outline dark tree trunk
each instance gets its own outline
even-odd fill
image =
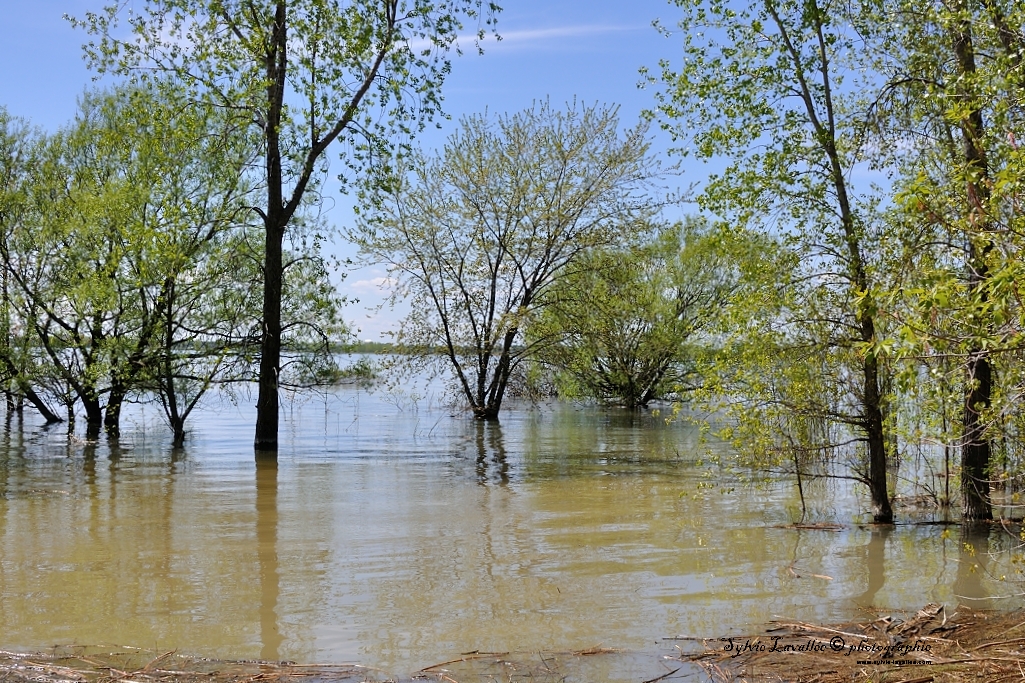
[[[98,438],[104,421],[103,410],[99,399],[92,397],[80,397],[86,414],[86,438],[91,440]]]
[[[266,229],[263,316],[256,431],[254,447],[257,451],[274,452],[278,447],[279,401],[278,391],[281,345],[281,302],[283,278],[282,269],[282,245],[284,228],[268,225]]]
[[[22,392],[25,397],[37,410],[48,424],[58,423],[63,420],[53,412],[31,387],[23,387]]]
[[[488,405],[487,406],[479,407],[473,409],[473,414],[476,419],[486,421],[499,421],[500,406]]]
[[[185,421],[182,417],[171,418],[171,426],[173,434],[172,448],[179,449],[183,447],[184,445],[186,433],[184,427]]]
[[[125,397],[125,390],[124,385],[118,382],[112,383],[103,421],[105,431],[110,438],[119,438],[120,434],[120,418],[122,405]]]
[[[865,394],[864,404],[865,416],[865,426],[868,438],[869,458],[869,485],[871,498],[874,509],[874,522],[884,524],[891,524],[893,520],[893,513],[888,493],[887,480],[887,461],[884,426],[884,420],[879,389],[878,362],[874,355],[869,355],[864,362]]]
[[[518,328],[512,328],[505,333],[503,340],[502,351],[491,382],[486,393],[474,411],[474,415],[478,419],[497,421],[500,410],[512,371],[512,347],[519,332]],[[526,295],[521,305],[525,307],[529,302],[529,295]],[[487,365],[485,364],[481,372],[486,372]]]
[[[987,351],[978,346],[970,351],[965,389],[962,455],[962,477],[963,519],[970,522],[992,519],[989,479],[991,446],[984,423],[984,414],[990,405],[992,394],[992,371]],[[970,109],[960,124],[964,148],[964,161],[972,172],[968,172],[966,219],[976,229],[969,236],[968,266],[969,288],[977,295],[980,307],[987,302],[988,260],[992,247],[987,235],[989,229],[988,204],[990,199],[988,165],[983,142],[985,124],[979,104],[973,101],[974,93],[961,93],[969,101]],[[958,82],[971,86],[975,79],[976,69],[970,10],[962,0],[954,6],[963,15],[952,37],[959,75]]]
[[[280,130],[287,70],[287,23],[286,2],[276,2],[272,29],[264,66],[267,79],[266,92],[267,109],[263,132],[267,143],[265,165],[267,184],[267,208],[263,216],[265,231],[265,247],[263,277],[263,300],[260,363],[258,385],[257,415],[254,446],[257,453],[276,453],[278,445],[279,405],[278,387],[279,383],[281,340],[281,304],[283,276],[282,248],[284,233],[291,215],[284,203],[282,163],[280,144]],[[301,195],[302,189],[298,184],[296,190]]]
[[[963,520],[968,521],[992,520],[989,474],[991,450],[990,440],[986,436],[982,411],[988,406],[992,390],[992,373],[987,355],[981,351],[972,355],[968,371],[968,385],[964,410],[964,442],[962,448],[961,488],[963,504]]]

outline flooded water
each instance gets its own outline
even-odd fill
[[[863,615],[867,606],[915,610],[928,602],[1014,608],[1019,585],[999,579],[1013,574],[1010,535],[1000,531],[967,540],[956,527],[909,525],[881,529],[868,525],[863,495],[840,480],[807,485],[812,520],[841,522],[843,531],[780,529],[800,516],[794,484],[783,481],[724,493],[699,462],[704,453],[695,428],[652,415],[567,405],[511,406],[499,425],[482,425],[439,404],[345,386],[324,396],[286,403],[279,460],[254,460],[251,447],[253,408],[244,396],[237,403],[213,400],[194,421],[187,449],[173,452],[154,408],[136,407],[118,446],[68,439],[64,425],[44,430],[31,415],[7,419],[0,455],[0,648],[30,648],[75,644],[112,644],[176,650],[209,657],[360,663],[400,675],[473,651],[572,651],[600,646],[658,657],[673,651],[672,636],[720,637],[759,627],[775,617],[833,623]]]

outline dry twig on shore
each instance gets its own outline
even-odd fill
[[[679,659],[701,663],[713,683],[740,683],[770,681],[793,683],[957,683],[983,680],[988,683],[1025,681],[1025,622],[1022,613],[991,613],[962,607],[949,616],[941,605],[930,604],[912,616],[901,619],[885,616],[863,623],[834,626],[825,626],[796,621],[777,621],[762,635],[729,639],[698,654],[682,655]]]

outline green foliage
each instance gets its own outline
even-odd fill
[[[1017,283],[1022,280],[1020,197],[1023,165],[1018,138],[1025,81],[1023,11],[1020,3],[961,0],[953,3],[867,2],[842,5],[772,0],[752,5],[724,0],[679,0],[683,61],[663,60],[648,82],[660,85],[654,118],[687,145],[679,152],[703,159],[726,159],[726,170],[713,176],[700,197],[701,205],[736,225],[781,235],[798,262],[773,288],[773,296],[740,310],[723,355],[707,371],[706,385],[726,397],[730,438],[781,466],[790,454],[842,456],[850,461],[854,476],[868,483],[876,506],[885,498],[882,471],[899,465],[902,452],[928,450],[930,442],[961,449],[966,518],[989,516],[987,479],[1016,472],[1020,465],[1021,330],[1024,319]],[[862,182],[873,173],[888,186],[879,189]],[[795,455],[791,468],[804,467]]]
[[[19,315],[51,368],[49,388],[67,402],[77,399],[85,406],[91,430],[98,428],[103,399],[106,395],[108,427],[116,431],[121,402],[156,374],[157,359],[162,337],[175,335],[175,327],[196,330],[196,320],[172,300],[176,283],[178,300],[207,295],[202,286],[213,286],[202,271],[213,263],[223,274],[232,272],[236,254],[229,249],[217,253],[224,234],[237,225],[246,191],[243,174],[252,149],[245,140],[233,137],[215,113],[181,105],[169,83],[159,88],[126,88],[110,93],[87,93],[83,98],[78,119],[70,126],[40,143],[38,160],[30,176],[28,199],[30,207],[8,238],[4,259],[5,272],[16,284]],[[207,310],[203,313],[227,324],[224,314]]]
[[[699,343],[709,344],[719,324],[718,314],[737,286],[737,273],[720,247],[719,238],[704,221],[692,219],[677,225],[654,225],[639,233],[637,245],[596,250],[586,256],[553,290],[552,302],[530,334],[558,340],[545,346],[539,358],[558,372],[557,384],[560,395],[584,397],[633,407],[646,405],[654,399],[680,395],[701,379],[694,376],[693,367]]]
[[[449,55],[466,20],[477,23],[476,36],[481,40],[494,21],[497,5],[476,0],[415,1],[323,0],[149,0],[128,12],[120,2],[68,21],[95,37],[84,46],[87,63],[99,72],[129,75],[144,81],[160,74],[171,74],[210,104],[250,114],[250,123],[280,138],[285,176],[303,184],[327,147],[340,135],[356,154],[348,160],[366,163],[391,147],[391,133],[411,133],[440,111],[442,82],[450,70]],[[268,93],[268,88],[286,87],[284,96]],[[280,69],[288,72],[284,82],[278,79]],[[287,52],[276,48],[287,40]],[[271,111],[278,102],[282,111]],[[265,129],[276,122],[276,131]]]
[[[42,136],[25,122],[12,117],[0,106],[0,257],[4,263],[8,262],[16,231],[23,229],[31,212],[30,196],[33,177],[42,149]],[[31,332],[18,312],[17,297],[17,286],[7,269],[0,270],[0,335],[0,378],[9,397],[15,394],[29,398],[49,422],[60,420],[48,404],[35,392],[34,385],[45,379],[45,372],[33,358],[33,345]]]
[[[97,38],[84,47],[88,63],[98,71],[125,75],[145,84],[154,75],[170,76],[185,86],[194,99],[239,116],[240,124],[260,133],[262,146],[265,198],[262,208],[253,208],[263,221],[264,237],[259,386],[255,447],[264,452],[277,450],[279,383],[282,373],[284,270],[283,242],[301,207],[317,195],[317,187],[327,170],[324,153],[335,141],[345,144],[351,153],[342,157],[351,172],[358,174],[366,167],[386,165],[393,154],[392,135],[408,137],[439,111],[441,86],[451,66],[447,58],[465,18],[491,24],[498,6],[481,0],[405,1],[333,0],[148,0],[140,11],[128,10],[120,3],[71,21]],[[128,24],[128,38],[118,30],[121,19]]]
[[[92,432],[98,430],[104,403],[108,430],[116,434],[121,404],[130,397],[157,396],[179,438],[184,422],[205,391],[218,382],[250,378],[259,331],[261,242],[252,240],[248,206],[256,184],[248,170],[258,146],[224,111],[192,104],[171,82],[85,94],[77,121],[58,133],[36,143],[33,166],[25,173],[22,210],[4,232],[4,275],[11,283],[8,300],[24,330],[30,354],[20,360],[33,382],[67,403],[82,402]],[[298,345],[309,341],[313,329],[323,338],[339,336],[338,297],[331,288],[315,242],[297,243],[287,278],[286,318],[296,330],[288,338]],[[316,357],[299,353],[297,359]]]
[[[897,20],[878,31],[879,47],[894,57],[887,70],[888,88],[880,99],[882,113],[878,127],[883,137],[904,143],[891,222],[902,241],[901,287],[893,289],[889,304],[897,321],[895,350],[906,360],[899,386],[916,400],[916,427],[961,450],[962,490],[966,518],[984,519],[990,517],[989,488],[999,473],[1021,473],[1017,401],[1022,392],[1020,361],[1024,315],[1017,284],[1021,279],[1022,221],[1019,209],[1023,160],[1015,134],[1022,122],[1020,107],[1023,84],[1023,9],[1016,3],[966,1],[922,7],[898,2],[892,11]],[[952,420],[950,406],[961,403],[961,414]],[[999,468],[991,455],[1003,450]]]
[[[778,453],[789,453],[800,472],[799,454],[844,455],[854,468],[853,475],[869,484],[877,521],[891,521],[887,479],[889,428],[886,418],[888,367],[881,352],[882,326],[876,301],[887,285],[887,252],[881,246],[883,225],[875,208],[881,198],[873,188],[853,182],[869,165],[862,160],[868,138],[863,87],[872,85],[872,57],[865,50],[857,7],[777,0],[753,4],[725,1],[679,0],[683,63],[676,69],[668,59],[661,62],[656,112],[664,127],[691,144],[681,152],[703,158],[726,158],[726,170],[712,177],[699,198],[700,205],[742,229],[781,235],[797,258],[792,270],[776,270],[775,305],[753,298],[732,348],[713,369],[724,400],[732,403],[732,418],[750,426],[730,434],[745,438],[744,452],[763,453],[770,465],[779,461]]]
[[[615,244],[642,227],[658,207],[658,199],[650,195],[663,168],[648,155],[647,127],[642,125],[620,132],[615,108],[577,105],[563,112],[544,103],[516,115],[496,117],[480,116],[467,117],[436,158],[416,155],[388,183],[382,183],[370,209],[363,214],[359,228],[349,233],[367,261],[388,264],[398,285],[395,298],[409,297],[412,311],[404,321],[396,342],[420,359],[431,360],[435,349],[442,348],[460,393],[478,418],[496,417],[510,379],[519,365],[549,339],[533,338],[523,344],[523,333],[550,302],[559,281],[579,268],[589,251]]]

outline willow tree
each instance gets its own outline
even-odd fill
[[[17,310],[17,286],[7,268],[1,265],[7,262],[15,233],[29,229],[27,216],[31,213],[31,188],[44,141],[43,136],[23,121],[9,115],[5,109],[0,106],[0,325],[2,329],[0,341],[0,377],[5,385],[9,410],[23,398],[33,404],[48,423],[61,421],[37,390],[36,384],[40,378],[34,370],[31,336]]]
[[[166,83],[150,88],[127,87],[83,95],[76,120],[41,142],[24,190],[17,221],[5,235],[0,251],[9,300],[27,340],[24,345],[37,369],[67,388],[86,413],[87,436],[95,436],[104,424],[112,437],[118,435],[122,405],[130,395],[149,390],[169,323],[193,330],[193,341],[212,330],[184,317],[174,299],[202,283],[214,290],[226,289],[239,271],[237,251],[215,249],[230,234],[244,230],[248,192],[246,169],[255,147],[215,110],[183,105],[179,91]],[[220,264],[220,279],[213,283],[196,276],[212,258]],[[222,330],[226,325],[225,316],[217,315]],[[241,309],[255,317],[251,304]]]
[[[358,173],[364,164],[382,162],[394,134],[410,134],[439,111],[442,84],[450,68],[448,52],[455,45],[464,18],[478,22],[478,38],[499,7],[479,0],[149,0],[137,8],[118,3],[71,21],[98,37],[84,47],[89,63],[95,69],[143,79],[154,73],[170,73],[189,87],[196,98],[238,114],[239,125],[252,126],[262,135],[264,202],[254,209],[263,222],[263,298],[255,448],[259,451],[277,451],[282,337],[282,303],[285,236],[302,204],[312,200],[326,171],[325,151],[336,142],[350,149],[346,161],[350,173]],[[118,29],[120,19],[129,24],[127,33]]]
[[[681,395],[701,380],[693,372],[699,343],[709,343],[721,322],[719,314],[739,287],[737,272],[719,234],[705,220],[692,218],[680,223],[648,226],[634,243],[594,251],[559,283],[532,336],[553,338],[540,354],[541,361],[555,372],[560,395],[579,395],[632,408],[672,395]]]
[[[863,47],[846,5],[810,0],[766,0],[762,2],[675,0],[683,15],[678,24],[683,46],[682,63],[662,60],[659,74],[650,81],[660,85],[655,116],[688,145],[685,152],[702,159],[725,158],[726,170],[712,176],[700,199],[703,206],[740,227],[784,234],[802,259],[795,272],[781,274],[783,286],[793,285],[779,316],[766,322],[773,341],[760,346],[775,353],[751,378],[747,417],[759,422],[758,411],[767,405],[778,408],[780,445],[828,454],[842,452],[844,444],[856,443],[855,476],[868,486],[876,522],[890,523],[893,518],[886,478],[893,440],[887,423],[887,365],[881,351],[878,306],[878,225],[868,208],[875,200],[871,191],[854,183],[865,152],[862,108],[855,95],[861,86]],[[765,373],[798,370],[798,363],[810,372],[768,386],[756,378]]]
[[[437,156],[415,155],[378,193],[351,236],[366,261],[387,264],[396,283],[395,297],[410,299],[411,311],[402,324],[398,342],[425,357],[440,351],[453,371],[458,388],[476,419],[497,419],[513,370],[551,339],[543,336],[524,343],[524,332],[551,301],[555,285],[582,266],[589,251],[629,240],[632,233],[646,226],[662,199],[651,194],[664,169],[650,154],[647,123],[621,132],[615,107],[577,105],[564,112],[543,103],[518,114],[495,117],[480,115],[465,118]]]

